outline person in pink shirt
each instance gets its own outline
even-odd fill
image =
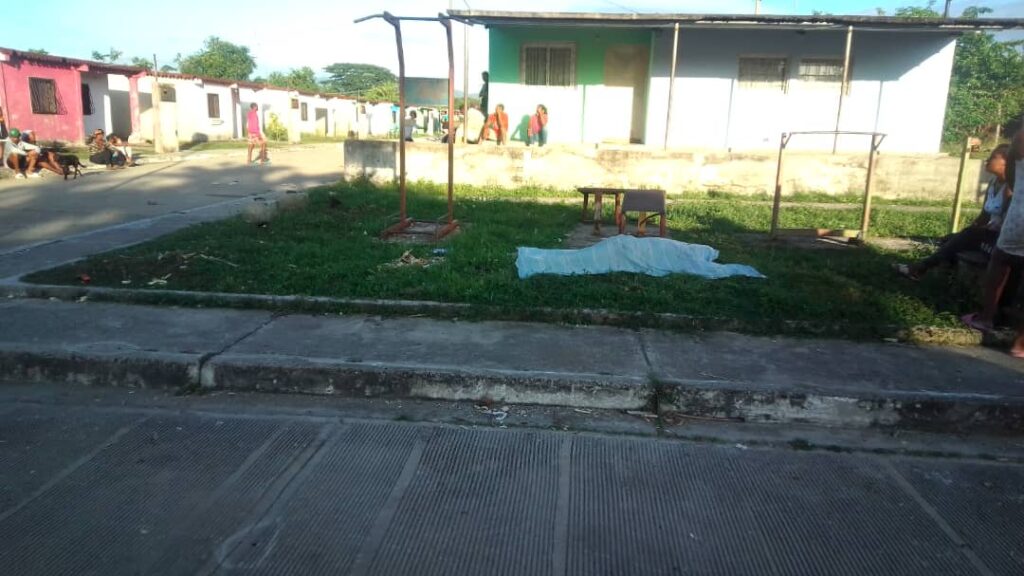
[[[269,162],[267,155],[267,141],[261,129],[259,120],[258,105],[252,102],[247,117],[248,143],[248,156],[247,162],[250,164],[256,163],[252,158],[254,148],[259,145],[259,155],[257,159],[260,163],[265,164]]]
[[[547,142],[547,136],[548,112],[545,106],[542,104],[537,106],[536,112],[531,118],[529,124],[527,146],[536,143],[540,147],[544,146]]]

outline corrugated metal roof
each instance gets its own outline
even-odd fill
[[[682,26],[716,28],[783,27],[806,29],[841,28],[852,26],[856,28],[898,31],[964,32],[968,31],[1024,29],[1024,19],[941,19],[923,19],[877,16],[837,15],[751,15],[729,14],[674,14],[668,13],[646,14],[612,13],[482,11],[475,10],[449,10],[450,17],[459,21],[490,26],[499,25],[603,26],[650,28],[670,27],[677,23]]]

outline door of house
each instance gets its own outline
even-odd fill
[[[623,87],[632,88],[632,101],[630,139],[631,143],[644,143],[646,111],[647,89],[649,78],[649,47],[645,45],[612,45],[607,50],[605,60],[605,85],[612,87]]]

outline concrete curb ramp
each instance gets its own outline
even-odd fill
[[[187,390],[242,390],[365,397],[419,398],[647,411],[669,418],[674,416],[851,427],[907,427],[948,430],[1024,431],[1024,365],[996,351],[830,341],[759,338],[727,333],[681,334],[660,331],[505,322],[468,322],[355,315],[275,315],[261,311],[186,309],[11,299],[0,303],[0,321],[7,327],[0,336],[0,380]]]

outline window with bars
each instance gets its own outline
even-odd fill
[[[523,46],[521,56],[521,76],[524,84],[528,85],[549,86],[575,86],[576,82],[575,63],[575,46],[571,44],[528,44]]]
[[[838,58],[809,58],[801,60],[799,68],[799,75],[801,82],[816,85],[825,85],[833,87],[843,82],[843,60]],[[848,83],[846,89],[848,94],[850,87]]]
[[[740,88],[747,89],[777,90],[785,93],[787,86],[787,59],[783,57],[739,57],[738,81]]]
[[[91,94],[91,87],[87,84],[81,84],[81,90],[83,115],[92,115],[94,111]]]
[[[212,119],[220,119],[220,103],[218,94],[207,94],[208,113],[208,117]]]
[[[58,114],[58,105],[55,81],[51,79],[29,78],[31,102],[31,106],[33,114]]]
[[[300,114],[302,122],[308,121],[308,104],[304,102],[301,105]]]

